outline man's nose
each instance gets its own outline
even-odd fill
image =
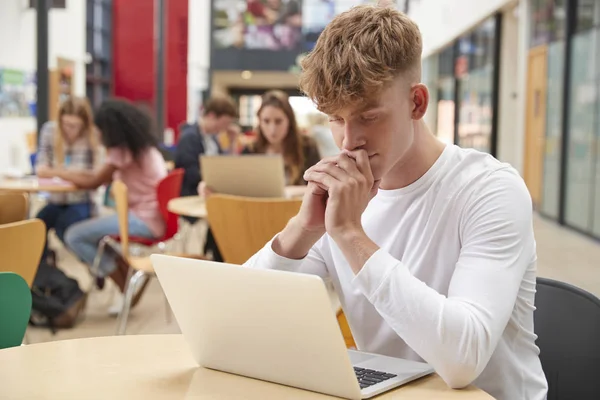
[[[344,127],[344,135],[341,149],[351,151],[363,148],[366,142],[365,137],[362,131],[356,127],[348,124]]]

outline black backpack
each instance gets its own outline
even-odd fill
[[[32,325],[49,327],[53,333],[59,328],[69,328],[74,326],[81,312],[85,307],[87,296],[80,288],[76,280],[69,277],[61,270],[50,265],[43,259],[42,259],[32,286],[32,311],[30,321]]]

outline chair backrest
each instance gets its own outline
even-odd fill
[[[121,250],[124,257],[129,257],[129,241],[128,218],[128,190],[126,185],[120,180],[112,181],[111,190],[115,204],[116,211],[118,219],[120,243],[121,245]]]
[[[4,224],[16,222],[24,220],[27,218],[27,212],[28,200],[25,194],[19,193],[0,193],[0,224]]]
[[[290,218],[298,213],[301,203],[301,199],[281,199],[253,198],[224,195],[212,195],[206,201],[208,221],[225,263],[242,264],[247,260],[285,227]]]
[[[597,370],[600,366],[600,300],[592,294],[569,284],[545,278],[538,278],[534,317],[534,331],[538,335],[537,344],[540,349],[540,359],[549,385],[548,400],[569,399],[600,399],[600,381]]]
[[[26,329],[30,318],[32,303],[31,291],[24,279],[16,273],[10,272],[0,272],[0,349],[18,346],[22,344]]]
[[[178,216],[175,214],[168,211],[168,205],[169,201],[180,196],[182,183],[184,174],[184,170],[180,168],[172,171],[157,185],[157,195],[160,211],[166,226],[165,234],[161,240],[167,240],[172,238],[178,232]]]
[[[41,258],[46,238],[46,228],[44,222],[38,219],[32,219],[9,224],[0,225],[0,272],[13,272],[18,274],[26,281],[28,286],[31,287]]]

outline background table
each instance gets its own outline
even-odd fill
[[[207,217],[206,204],[204,198],[200,196],[184,196],[186,197],[181,197],[170,200],[168,204],[168,211],[181,216],[200,218],[204,219]]]
[[[284,386],[201,368],[195,364],[181,335],[138,335],[68,340],[23,346],[0,351],[0,397],[13,400],[22,399],[187,399],[197,398],[221,400],[234,399],[261,400],[278,399],[331,399],[335,398]],[[467,400],[492,399],[489,395],[475,388],[457,391],[449,389],[437,375],[432,375],[380,396],[378,400],[391,400],[430,399],[443,400],[462,399]]]
[[[35,177],[28,178],[12,179],[0,178],[0,191],[19,192],[33,193],[34,192],[69,192],[81,190],[71,183],[66,181],[58,181],[50,179],[39,179]]]
[[[173,199],[168,203],[168,210],[173,213],[182,216],[205,219],[207,215],[205,200],[202,196],[186,196]],[[285,198],[295,198],[302,197],[306,191],[306,186],[287,186],[285,189]]]

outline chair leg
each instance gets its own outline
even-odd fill
[[[124,300],[121,312],[120,312],[117,325],[117,335],[124,335],[126,332],[126,328],[131,307],[133,296],[138,285],[140,280],[145,276],[144,272],[140,271],[136,271],[132,277],[132,269],[130,268],[128,275],[127,284],[126,286]]]
[[[100,242],[98,246],[98,249],[94,258],[93,264],[91,270],[92,275],[96,277],[99,275],[99,267],[104,253],[107,245],[111,245],[113,241],[110,237],[104,237]]]

